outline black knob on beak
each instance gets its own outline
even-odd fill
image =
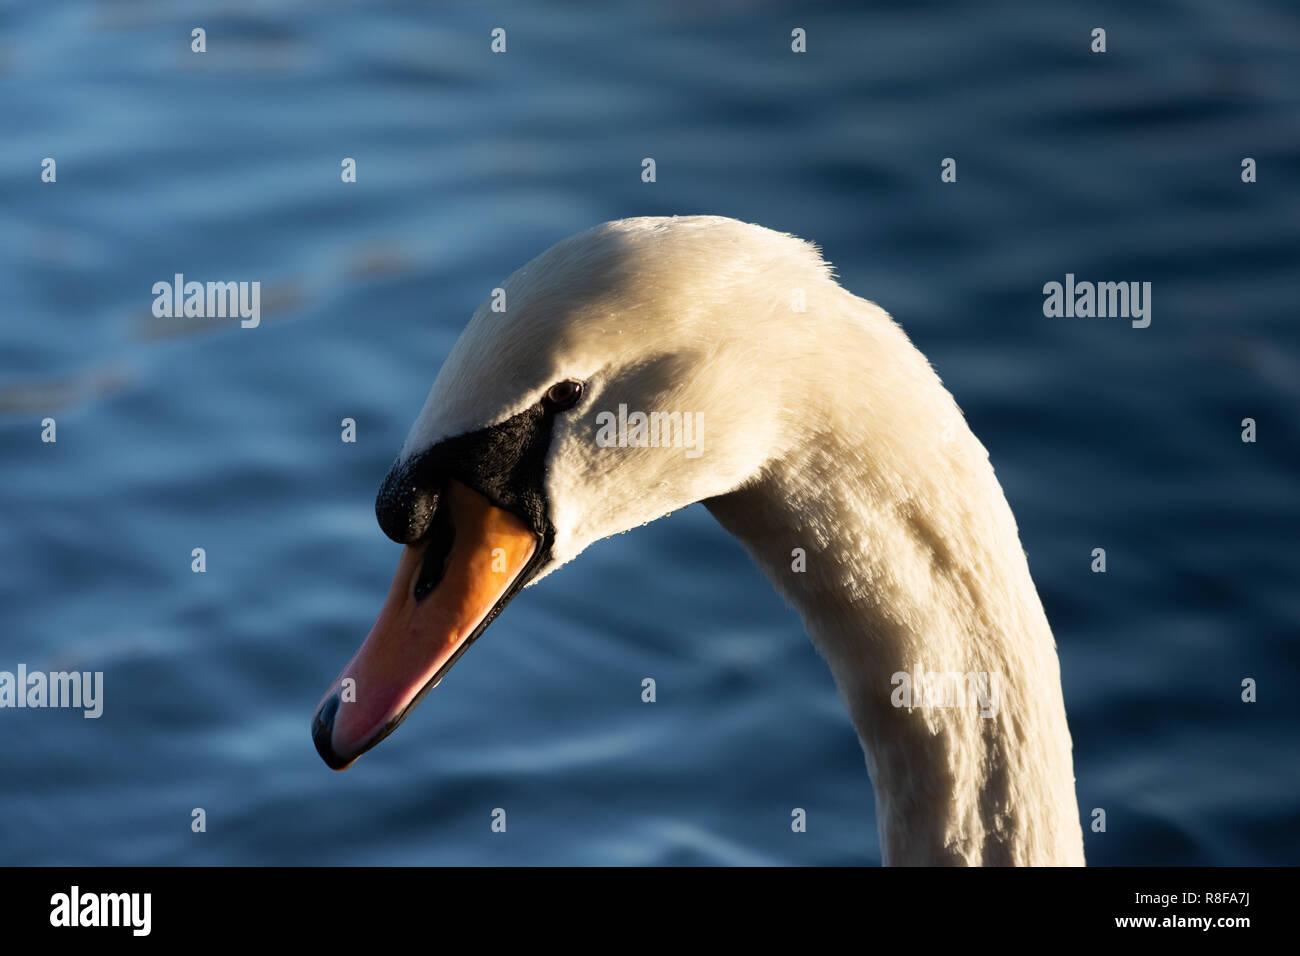
[[[377,519],[383,533],[397,544],[411,544],[419,540],[427,533],[437,508],[440,486],[421,466],[421,458],[395,463],[384,480],[376,498],[375,509]]]

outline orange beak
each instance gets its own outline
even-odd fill
[[[418,543],[404,547],[390,591],[376,621],[359,650],[322,698],[311,727],[317,750],[330,767],[341,771],[391,733],[468,647],[516,589],[515,585],[538,549],[538,537],[520,518],[491,504],[485,497],[455,481],[449,481],[439,503],[434,528]]]

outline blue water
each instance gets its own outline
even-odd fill
[[[855,13],[842,4],[604,4],[8,3],[0,11],[0,668],[103,670],[104,716],[90,721],[74,711],[0,710],[0,863],[854,864],[880,861],[870,786],[853,730],[799,621],[700,506],[601,545],[519,597],[398,732],[344,775],[326,770],[308,738],[313,706],[372,624],[398,557],[373,520],[373,496],[459,329],[494,284],[554,241],[605,219],[652,214],[717,212],[817,240],[847,285],[897,316],[961,403],[1002,478],[1059,644],[1082,812],[1105,808],[1108,830],[1084,835],[1093,864],[1300,863],[1300,561],[1300,347],[1296,297],[1300,228],[1300,14],[1285,1],[1075,5],[886,3]],[[151,285],[174,275],[263,282],[262,327],[152,317]],[[1153,282],[1152,324],[1043,317],[1041,286],[1065,276]],[[1088,52],[1092,27],[1107,28],[1109,53]],[[807,29],[809,53],[789,52],[792,27]],[[189,52],[192,27],[207,28],[208,53]],[[358,183],[340,183],[342,157],[358,159]],[[957,158],[958,182],[940,183],[939,161]],[[1107,574],[1089,572],[1092,548],[1107,548]],[[658,703],[640,702],[642,677],[657,678]],[[791,808],[807,809],[808,833],[790,832]],[[488,51],[495,26],[507,28],[507,54]],[[1240,182],[1243,156],[1257,159],[1258,183]],[[39,182],[43,157],[57,159],[57,183]],[[493,808],[508,810],[507,834],[489,831]],[[339,440],[343,417],[357,420],[357,444]],[[1258,703],[1240,702],[1244,677],[1258,681]],[[44,417],[57,419],[57,444],[39,440]],[[657,183],[640,182],[644,156],[657,159]],[[1242,418],[1257,420],[1258,442],[1240,441]],[[194,547],[207,549],[207,573],[190,572]],[[193,808],[207,811],[207,832],[191,832]]]

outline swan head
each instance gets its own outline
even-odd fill
[[[580,554],[588,545],[696,502],[727,494],[757,477],[792,434],[791,407],[799,407],[808,383],[787,372],[806,335],[796,336],[800,307],[839,290],[815,246],[790,236],[720,217],[637,218],[607,223],[560,242],[510,276],[477,310],[436,376],[432,389],[378,495],[375,510],[383,532],[405,547],[388,598],[362,647],[323,696],[312,727],[317,749],[331,768],[342,769],[394,730],[517,592]]]

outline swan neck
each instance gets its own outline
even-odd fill
[[[1009,507],[978,442],[960,422],[954,438],[919,453],[920,461],[887,460],[844,445],[842,433],[816,435],[786,452],[745,488],[707,503],[714,516],[741,541],[802,619],[849,709],[874,786],[883,860],[887,864],[1083,864],[1071,749],[1053,637],[1034,587]],[[879,435],[874,446],[916,447],[915,436]]]

